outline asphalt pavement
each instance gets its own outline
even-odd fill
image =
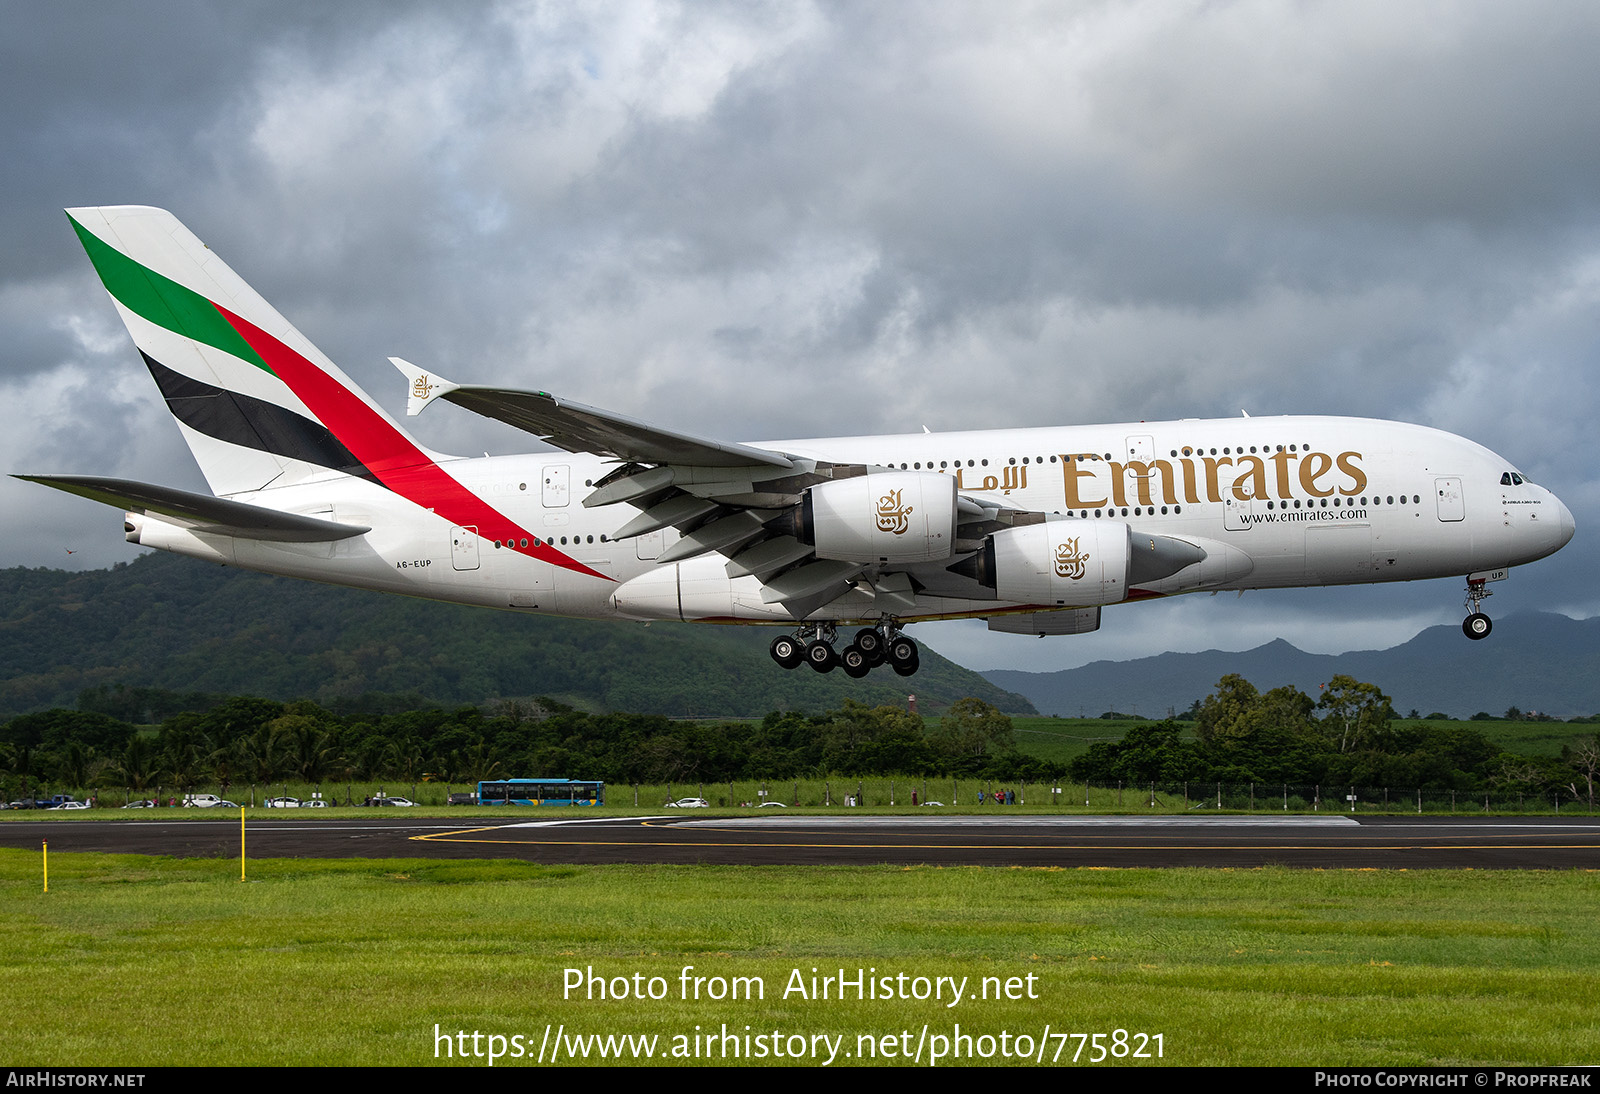
[[[515,858],[546,863],[791,864],[914,864],[1073,867],[1207,867],[1569,869],[1600,869],[1600,818],[1518,817],[1470,818],[1303,816],[894,816],[880,815],[589,817],[568,819],[404,817],[387,812],[371,819],[253,819],[246,822],[246,857]],[[210,857],[239,855],[239,818],[163,819],[146,815],[136,819],[16,819],[0,823],[0,846],[80,851]]]

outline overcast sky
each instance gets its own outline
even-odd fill
[[[692,432],[746,439],[1214,416],[1337,413],[1416,421],[1475,438],[1557,492],[1576,514],[1575,542],[1495,587],[1491,615],[1527,609],[1594,615],[1600,466],[1592,425],[1600,391],[1600,6],[1563,3],[624,3],[10,3],[0,44],[0,254],[1,469],[109,474],[203,489],[199,474],[60,210],[65,206],[136,203],[169,208],[396,415],[404,395],[391,353],[466,382],[536,387]],[[1037,640],[988,634],[980,623],[921,625],[912,634],[971,667],[1053,668],[1174,650],[1243,649],[1280,637],[1315,652],[1384,647],[1461,616],[1459,580],[1398,586],[1196,597],[1108,610],[1098,635]],[[7,478],[0,482],[0,566],[102,567],[133,556],[113,510]],[[510,452],[530,447],[525,436],[445,405],[414,421],[423,441],[443,450]]]

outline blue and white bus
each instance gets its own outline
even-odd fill
[[[478,784],[478,802],[482,805],[604,806],[604,784],[600,781],[553,779],[516,779],[483,781]]]

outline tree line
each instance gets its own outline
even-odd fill
[[[46,786],[64,791],[116,786],[134,791],[266,785],[287,780],[305,784],[384,781],[469,783],[507,777],[593,778],[620,785],[864,776],[975,777],[1017,782],[1070,779],[1103,785],[1206,783],[1384,787],[1553,793],[1591,802],[1600,765],[1600,747],[1593,736],[1578,739],[1559,756],[1523,756],[1502,749],[1467,722],[1429,721],[1398,723],[1389,698],[1377,686],[1338,675],[1314,699],[1290,686],[1262,693],[1239,675],[1227,675],[1180,720],[1137,725],[1119,741],[1101,741],[1068,763],[1028,755],[1017,748],[1011,718],[979,698],[960,699],[935,720],[895,706],[869,706],[852,700],[824,713],[778,712],[751,721],[696,721],[649,714],[591,714],[547,698],[444,709],[331,710],[314,702],[162,692],[156,689],[93,689],[81,695],[79,707],[21,715],[0,726],[0,764],[7,800]],[[158,713],[159,726],[141,728],[130,719]]]
[[[625,784],[796,778],[831,775],[953,775],[1042,780],[1064,773],[1064,768],[1017,752],[1010,718],[981,699],[960,699],[934,722],[896,706],[871,707],[847,700],[841,708],[817,714],[775,712],[758,721],[699,722],[644,714],[589,714],[548,699],[445,710],[336,713],[309,701],[284,702],[232,696],[203,709],[177,710],[151,732],[100,711],[59,709],[18,716],[0,728],[0,747],[9,798],[42,786],[76,789],[122,786],[133,791],[262,785],[287,780],[309,784],[377,781],[470,783],[505,777],[582,778]],[[176,706],[195,705],[196,699],[177,697]]]
[[[1374,685],[1341,674],[1322,687],[1318,700],[1289,685],[1262,693],[1240,675],[1225,675],[1211,694],[1191,708],[1192,739],[1184,737],[1184,724],[1171,720],[1137,727],[1117,742],[1098,742],[1068,764],[1068,775],[1076,780],[1101,784],[1201,783],[1392,787],[1463,791],[1518,791],[1592,801],[1600,771],[1600,748],[1594,736],[1579,737],[1558,756],[1526,756],[1505,750],[1467,723],[1435,719],[1399,725],[1389,697]]]

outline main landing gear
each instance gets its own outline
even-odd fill
[[[774,661],[788,670],[804,662],[819,672],[828,672],[838,665],[852,678],[863,678],[875,667],[886,663],[900,676],[912,676],[919,668],[919,650],[917,644],[903,634],[894,620],[886,620],[876,626],[859,630],[850,644],[835,652],[837,630],[832,623],[803,624],[793,635],[781,635],[772,642],[770,652]]]
[[[1487,588],[1485,579],[1469,580],[1467,588],[1467,598],[1465,606],[1468,613],[1462,625],[1463,632],[1469,639],[1480,640],[1488,636],[1492,629],[1492,620],[1479,609],[1482,601],[1493,593]]]

